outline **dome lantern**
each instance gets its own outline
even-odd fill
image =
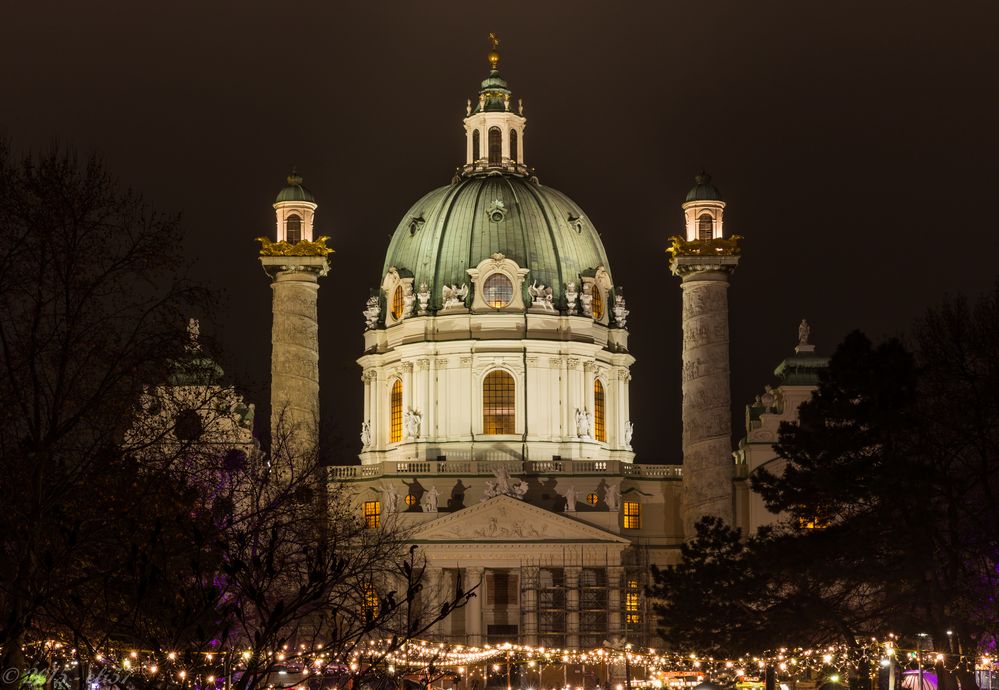
[[[695,184],[686,195],[685,201],[682,206],[685,218],[685,237],[686,241],[720,239],[724,238],[724,231],[723,220],[725,204],[718,189],[711,183],[711,176],[703,170],[695,178]]]
[[[468,101],[464,121],[466,136],[466,161],[463,171],[465,175],[498,170],[527,174],[527,169],[524,163],[524,132],[526,125],[521,101],[515,114],[511,108],[512,93],[498,70],[500,55],[498,48],[500,42],[494,33],[489,33],[492,49],[487,57],[490,67],[489,75],[482,81],[477,102]]]
[[[303,186],[303,179],[293,167],[291,174],[286,178],[287,184],[279,193],[273,205],[276,215],[276,242],[286,241],[291,244],[295,244],[303,240],[310,242],[314,240],[313,229],[315,212],[318,206],[311,192]]]

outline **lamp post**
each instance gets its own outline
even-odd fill
[[[928,635],[925,633],[919,633],[917,636],[917,648],[916,652],[919,681],[919,690],[924,690],[923,668],[921,658],[921,648],[923,639]]]

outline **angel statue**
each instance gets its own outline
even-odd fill
[[[528,487],[527,483],[521,480],[512,480],[509,472],[505,467],[501,466],[494,470],[495,480],[486,480],[486,487],[484,492],[483,501],[501,495],[505,495],[521,499],[527,491]]]
[[[404,414],[404,426],[406,430],[406,437],[410,439],[418,439],[420,435],[420,431],[422,420],[422,415],[415,410],[411,409]]]
[[[462,284],[460,288],[454,285],[445,285],[442,287],[443,309],[446,310],[450,308],[464,303],[468,293],[468,288],[466,284]]]
[[[577,430],[577,436],[585,440],[590,439],[590,434],[592,426],[593,417],[591,412],[577,408],[575,415],[575,418]]]
[[[799,341],[799,345],[808,345],[810,336],[811,329],[806,319],[802,319],[798,329]]]
[[[360,437],[362,445],[362,449],[366,449],[370,444],[372,439],[371,428],[371,424],[369,420],[362,422]]]
[[[532,306],[542,308],[549,311],[554,311],[552,292],[552,288],[538,283],[536,279],[533,284],[528,287],[528,291],[532,299]]]

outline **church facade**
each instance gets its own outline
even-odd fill
[[[525,163],[526,116],[499,71],[499,55],[494,44],[487,77],[465,112],[466,160],[451,183],[423,195],[399,221],[364,312],[363,346],[358,359],[363,396],[360,463],[331,468],[331,479],[351,486],[358,516],[373,529],[389,524],[406,529],[426,557],[430,587],[442,591],[479,584],[479,596],[433,631],[437,638],[463,644],[515,641],[551,647],[592,647],[608,642],[652,644],[656,625],[644,595],[652,566],[677,562],[680,546],[699,516],[716,515],[749,530],[772,519],[746,488],[746,477],[760,466],[773,466],[776,424],[795,417],[797,405],[810,394],[824,361],[809,348],[807,331],[799,339],[799,350],[777,369],[778,382],[747,409],[747,436],[734,454],[731,445],[727,287],[741,256],[739,237],[724,229],[725,203],[707,175],[700,175],[682,205],[685,233],[673,239],[668,262],[683,292],[683,466],[636,463],[629,397],[633,355],[628,348],[628,307],[596,229],[583,209],[563,193],[541,184]],[[276,237],[262,239],[261,260],[273,286],[272,410],[306,437],[318,422],[319,327],[316,310],[320,280],[329,270],[325,240],[312,232],[318,203],[295,175],[276,200]]]

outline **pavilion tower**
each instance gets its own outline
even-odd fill
[[[682,512],[684,535],[689,540],[694,534],[694,524],[703,516],[714,515],[733,525],[733,463],[731,441],[729,338],[727,293],[729,277],[739,263],[739,235],[725,236],[723,222],[725,204],[708,174],[701,172],[682,206],[685,217],[685,237],[671,237],[670,271],[681,279],[683,345],[682,360],[683,484]]]
[[[271,428],[273,453],[279,447],[292,454],[310,453],[316,446],[319,417],[319,365],[317,304],[319,281],[329,270],[328,255],[333,251],[326,246],[327,236],[314,237],[314,218],[317,205],[313,196],[302,184],[303,179],[293,171],[273,205],[276,216],[276,242],[261,236],[260,263],[272,282]]]

